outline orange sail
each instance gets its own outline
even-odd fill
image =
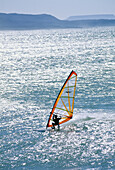
[[[53,119],[53,115],[55,114],[60,117],[62,118],[59,120],[59,124],[60,124],[64,123],[68,121],[72,118],[73,114],[74,104],[75,94],[77,78],[77,74],[73,71],[72,71],[66,80],[59,93],[53,107],[48,120],[47,127],[45,128],[50,127],[52,127]]]

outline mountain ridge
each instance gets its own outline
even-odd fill
[[[106,26],[115,26],[115,22],[114,18],[113,20],[101,19],[103,20],[74,20],[76,21],[61,20],[49,14],[37,14],[39,15],[31,14],[26,14],[8,13],[0,13],[0,30],[22,30],[39,29],[52,29],[57,28],[55,29],[62,28],[80,28],[89,27]]]
[[[93,15],[85,15],[71,16],[66,19],[70,21],[75,20],[94,20],[97,19],[95,20],[99,19],[97,20],[102,19],[115,19],[115,15],[111,14],[97,14]]]

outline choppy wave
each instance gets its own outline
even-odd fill
[[[114,151],[115,131],[115,115],[115,97],[114,93],[115,73],[114,65],[115,59],[115,27],[102,28],[54,30],[18,31],[0,31],[0,77],[1,81],[0,88],[0,169],[75,169],[100,169],[104,168],[110,169],[114,169],[115,149]],[[72,69],[78,73],[77,89],[75,103],[74,116],[72,121],[67,126],[63,126],[60,131],[52,132],[47,131],[41,134],[33,129],[38,129],[46,126],[47,120],[54,101],[58,93],[66,78]]]

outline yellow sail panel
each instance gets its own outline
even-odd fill
[[[47,127],[52,127],[53,117],[54,114],[57,114],[57,116],[61,116],[61,118],[59,122],[59,124],[65,123],[65,122],[69,121],[72,117],[73,116],[74,102],[76,86],[77,78],[77,74],[73,71],[72,71],[66,80],[60,91],[54,104],[53,108],[51,112],[48,120]]]
[[[72,111],[73,113],[74,105],[75,93],[77,80],[77,76],[76,75],[75,82],[74,90],[73,97],[72,107]]]

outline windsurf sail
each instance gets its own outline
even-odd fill
[[[52,127],[53,120],[53,116],[56,115],[62,118],[59,120],[59,124],[62,124],[68,121],[72,118],[73,114],[74,105],[75,95],[77,79],[77,75],[76,72],[72,71],[71,71],[70,75],[69,75],[61,89],[56,99],[52,109],[50,113],[50,114],[46,128],[48,127]]]

